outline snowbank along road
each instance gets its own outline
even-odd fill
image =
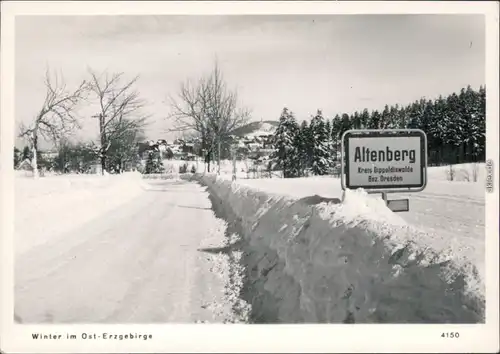
[[[17,256],[15,267],[15,318],[20,323],[139,323],[217,321],[233,321],[225,290],[228,276],[228,267],[214,251],[225,245],[225,223],[215,217],[212,211],[208,195],[199,184],[179,181],[156,181],[144,184],[144,190],[126,203],[94,218],[87,223],[45,242],[37,242],[28,250]],[[17,233],[16,238],[23,237]]]
[[[200,181],[209,187],[218,215],[228,221],[229,227],[242,235],[242,242],[237,246],[243,251],[247,277],[242,295],[252,309],[251,320],[256,322],[275,323],[305,322],[356,323],[473,323],[484,322],[484,286],[480,259],[473,256],[482,248],[467,243],[470,239],[454,242],[449,234],[436,234],[415,228],[387,208],[380,198],[372,198],[361,190],[348,192],[342,204],[334,197],[329,204],[317,204],[322,198],[307,197],[300,200],[255,189],[214,176],[200,176]]]
[[[485,200],[484,183],[452,182],[435,179],[431,179],[424,191],[418,193],[398,194],[389,193],[389,199],[409,198],[410,202],[410,211],[394,214],[411,225],[432,234],[432,247],[440,249],[451,248],[473,261],[482,276],[484,276],[485,268],[484,242],[485,234]],[[338,179],[330,178],[310,178],[304,179],[297,178],[288,180],[272,179],[238,180],[238,183],[270,194],[277,194],[294,198],[300,199],[315,195],[330,198],[340,198],[342,194],[340,183]],[[380,195],[373,195],[372,198],[380,198]]]

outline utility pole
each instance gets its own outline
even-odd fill
[[[32,160],[33,176],[36,180],[39,176],[38,165],[37,157],[38,151],[37,141],[37,137],[34,131],[33,130],[30,134],[30,138],[32,146],[31,148],[32,150],[32,156],[33,154]]]
[[[196,154],[196,172],[199,173],[199,154]]]
[[[105,121],[106,115],[101,113],[98,114],[94,115],[93,114],[92,118],[99,118],[99,131],[101,148],[100,149],[100,153],[101,171],[102,175],[104,175],[105,169],[105,152],[104,150],[106,145],[105,126]]]
[[[236,179],[236,171],[237,173],[236,164],[236,147],[233,143],[233,145],[231,145],[232,163],[233,167],[232,172],[232,181],[235,181]]]
[[[205,148],[202,148],[201,151],[201,156],[202,154],[201,158],[203,158],[204,169],[203,173],[206,173],[207,168],[207,164],[206,153],[207,153]]]

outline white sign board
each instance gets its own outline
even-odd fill
[[[385,190],[400,189],[419,191],[424,190],[426,183],[426,137],[424,131],[413,129],[406,130],[351,130],[344,133],[342,141],[342,153],[345,165],[342,177],[345,173],[345,187],[352,189],[360,188],[367,189]]]

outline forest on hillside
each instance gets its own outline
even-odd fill
[[[338,162],[342,134],[349,129],[421,129],[426,133],[428,146],[428,165],[431,166],[484,161],[486,145],[485,139],[486,89],[483,85],[476,91],[469,86],[456,93],[434,99],[421,99],[406,106],[386,105],[382,111],[374,110],[370,112],[366,109],[349,114],[348,113],[338,114],[331,119],[325,118],[319,109],[309,124],[305,119],[300,125],[293,112],[286,108],[282,111],[274,138],[275,151],[272,156],[276,166],[283,169],[285,177],[301,177],[309,171],[316,175],[328,175]]]

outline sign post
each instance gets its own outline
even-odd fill
[[[369,193],[381,193],[386,205],[395,212],[409,210],[409,199],[387,200],[387,193],[398,193],[419,192],[425,189],[427,182],[427,141],[425,132],[418,129],[395,129],[393,130],[350,130],[345,132],[342,137],[341,180],[342,190],[363,188]]]
[[[236,179],[236,147],[233,143],[233,145],[231,145],[232,164],[232,181],[235,181]]]
[[[206,173],[207,166],[206,165],[206,149],[202,148],[201,150],[201,154],[203,159],[203,163],[204,169],[203,173]]]

